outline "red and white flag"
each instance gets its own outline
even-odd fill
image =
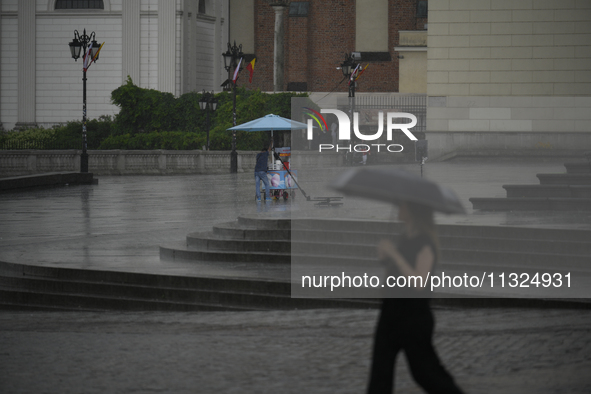
[[[86,72],[92,61],[91,54],[92,45],[93,44],[89,45],[87,52],[84,54],[83,63],[83,71]]]
[[[359,69],[360,65],[359,63],[351,75],[349,83],[349,85],[356,79],[356,75]]]
[[[242,63],[243,58],[241,58],[238,64],[238,65],[235,70],[233,78],[233,83],[235,84],[238,77],[238,73],[240,69],[241,61]]]

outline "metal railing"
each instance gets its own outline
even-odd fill
[[[427,98],[426,94],[405,94],[403,95],[367,95],[355,97],[355,108],[358,110],[368,109],[385,110],[410,113],[416,116],[417,120],[417,125],[411,130],[421,132],[426,131],[427,117]]]

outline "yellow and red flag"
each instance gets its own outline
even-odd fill
[[[96,61],[96,60],[98,57],[101,50],[105,43],[103,42],[100,46],[95,55],[92,59],[92,61]]]
[[[100,51],[104,45],[104,41],[100,46],[95,55],[91,57],[91,53],[92,45],[90,45],[88,49],[86,54],[84,56],[83,68],[85,72],[86,72],[92,63],[98,58]]]
[[[254,69],[256,58],[255,58],[248,64],[247,69],[249,72],[250,73],[249,78],[249,83],[252,83],[253,73],[254,73]]]
[[[355,79],[356,80],[364,73],[369,64],[369,62],[363,69],[359,71]]]

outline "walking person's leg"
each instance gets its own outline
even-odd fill
[[[408,341],[404,344],[404,349],[412,375],[415,380],[427,393],[454,394],[462,394],[461,389],[456,385],[454,380],[441,363],[433,345],[432,340],[434,325],[434,320],[431,312],[428,314],[423,314],[414,318],[414,323],[415,329],[409,332]]]
[[[386,299],[383,303],[375,333],[372,360],[368,389],[367,394],[392,394],[394,385],[394,368],[397,355],[401,347],[401,337],[397,325],[396,318],[389,307],[390,300]]]

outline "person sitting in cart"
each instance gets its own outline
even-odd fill
[[[270,186],[269,181],[267,176],[267,172],[269,152],[271,151],[271,145],[265,144],[261,152],[257,154],[256,159],[256,163],[254,171],[255,179],[256,200],[259,202],[261,201],[260,187],[260,181],[264,181],[266,196],[266,201],[271,201]]]

